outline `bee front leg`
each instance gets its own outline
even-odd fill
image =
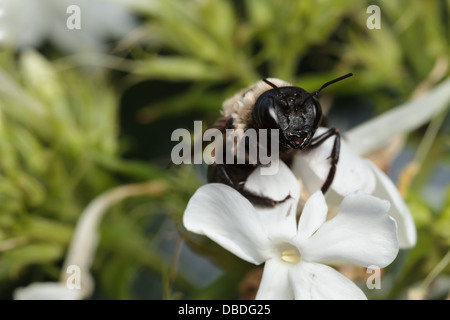
[[[283,203],[289,199],[292,197],[290,195],[286,196],[287,197],[282,200],[274,200],[268,197],[262,196],[254,193],[243,188],[240,188],[242,189],[238,190],[241,194],[249,200],[253,205],[257,207],[270,208]]]
[[[340,135],[339,131],[335,128],[331,128],[322,134],[312,139],[310,145],[309,143],[308,149],[313,149],[321,145],[324,141],[333,136],[335,136],[335,138],[330,156],[326,159],[330,159],[330,163],[331,167],[327,177],[321,188],[322,193],[325,194],[328,190],[332,183],[334,179],[336,171],[336,167],[339,160],[340,148]]]

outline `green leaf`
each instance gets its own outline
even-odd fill
[[[219,80],[224,78],[225,74],[218,67],[194,58],[182,57],[152,57],[140,62],[139,63],[134,72],[136,75],[143,76],[150,78],[157,78],[169,80],[189,80],[193,81],[206,80]]]
[[[3,253],[0,262],[0,279],[10,278],[10,277],[14,278],[18,277],[23,269],[28,266],[49,263],[53,263],[61,259],[63,252],[63,248],[61,245],[53,243],[36,242],[28,245],[14,248]]]

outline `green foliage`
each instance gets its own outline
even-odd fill
[[[100,229],[101,239],[92,269],[96,283],[95,297],[115,299],[146,298],[238,298],[237,286],[251,267],[211,242],[187,233],[182,226],[182,214],[189,198],[204,181],[203,172],[191,167],[167,168],[161,164],[170,162],[170,151],[162,159],[154,154],[170,147],[170,133],[163,131],[160,136],[148,138],[149,145],[140,145],[133,134],[121,127],[123,113],[130,113],[139,120],[131,125],[166,129],[176,122],[190,128],[194,117],[212,123],[218,115],[224,99],[263,77],[278,77],[311,91],[334,77],[353,71],[356,77],[328,88],[322,95],[336,101],[354,101],[373,107],[375,113],[387,110],[427,91],[449,75],[450,53],[450,5],[448,1],[378,1],[382,15],[381,30],[371,30],[366,27],[368,1],[336,0],[313,1],[257,0],[235,1],[133,0],[122,2],[140,16],[139,31],[124,39],[107,58],[94,60],[92,68],[80,67],[73,59],[53,50],[14,52],[8,49],[0,53],[0,298],[11,298],[14,288],[36,281],[57,281],[78,217],[91,201],[107,190],[129,183],[155,182],[154,188],[145,195],[124,200],[110,207]],[[404,298],[407,290],[425,279],[450,249],[450,190],[448,186],[443,205],[430,204],[421,190],[430,182],[435,166],[449,167],[449,144],[448,115],[444,113],[429,146],[418,156],[421,168],[409,187],[407,201],[418,227],[418,243],[396,267],[388,270],[394,278],[391,292],[386,292],[384,298]],[[198,264],[214,264],[217,273],[205,284],[200,284],[179,258],[180,250],[198,256]],[[149,91],[134,111],[124,98],[131,89],[150,81]],[[181,85],[180,89],[161,97],[157,96],[158,88],[168,85]],[[423,130],[410,135],[409,143],[415,150],[422,140]],[[129,156],[139,148],[152,148],[147,158]],[[148,279],[148,293],[136,288],[140,279]],[[447,265],[440,274],[450,277],[450,269]]]

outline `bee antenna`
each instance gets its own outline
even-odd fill
[[[270,86],[275,89],[279,89],[277,86],[265,78],[261,80]]]
[[[337,78],[333,80],[329,81],[324,84],[317,90],[308,95],[304,100],[305,101],[307,101],[310,97],[318,95],[319,92],[330,85],[345,79],[354,75],[351,73],[349,73],[345,75]]]
[[[286,105],[290,105],[289,104],[284,94],[283,95],[279,88],[279,87],[274,84],[265,78],[261,80],[263,81],[267,84],[273,88],[277,91],[279,96],[284,99],[284,100],[286,104]]]

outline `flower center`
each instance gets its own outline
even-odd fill
[[[289,243],[284,243],[279,247],[280,249],[280,253],[282,262],[283,261],[292,264],[297,264],[301,259],[301,255],[299,251],[296,247]]]

